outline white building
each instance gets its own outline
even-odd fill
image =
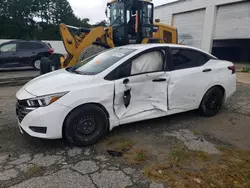
[[[234,61],[250,62],[250,0],[180,0],[175,2],[165,4],[155,7],[155,18],[159,18],[162,23],[173,25],[178,29],[179,42],[183,42],[185,44],[201,48],[222,58]]]

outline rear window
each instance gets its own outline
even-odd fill
[[[89,58],[85,59],[81,61],[72,68],[72,71],[75,71],[81,74],[88,75],[94,75],[99,73],[105,70],[114,64],[118,61],[122,59],[130,54],[135,51],[134,49],[118,48],[113,48],[115,49],[108,50],[99,54],[93,56]]]
[[[51,48],[52,48],[51,44],[49,43],[45,43]]]
[[[35,50],[44,48],[44,45],[40,43],[36,42],[20,42],[19,45],[19,50]]]
[[[45,47],[46,46],[40,43],[34,43],[31,45],[35,48],[33,49],[41,49]]]

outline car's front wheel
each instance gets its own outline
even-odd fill
[[[67,140],[71,143],[78,146],[85,146],[94,144],[103,137],[106,133],[108,129],[108,118],[105,112],[99,107],[96,105],[88,104],[79,107],[72,111],[67,117],[65,121],[64,128],[64,135]]]
[[[222,89],[219,87],[213,87],[209,89],[204,96],[200,105],[200,111],[204,116],[209,117],[213,116],[217,114],[221,108],[223,104],[224,97],[224,93]]]

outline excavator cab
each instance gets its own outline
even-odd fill
[[[175,27],[163,24],[158,21],[153,22],[153,16],[154,6],[151,0],[112,0],[107,5],[106,15],[108,16],[110,24],[106,27],[100,26],[89,29],[71,26],[61,23],[59,27],[63,43],[68,54],[64,62],[62,63],[60,68],[69,67],[74,66],[77,62],[101,52],[109,48],[130,44],[151,43],[171,43],[178,44],[177,31]]]
[[[113,41],[116,46],[123,46],[121,45],[140,43],[146,38],[152,38],[153,32],[153,12],[154,6],[150,1],[136,0],[115,0],[108,3],[107,6],[108,7],[107,12],[107,16],[109,17],[110,25],[113,30]]]

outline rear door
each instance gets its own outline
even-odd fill
[[[213,69],[212,65],[209,61],[213,58],[204,53],[196,50],[185,48],[171,48],[171,58],[172,56],[171,65],[171,69],[172,69],[171,73],[169,86],[168,90],[169,96],[169,106],[170,110],[176,109],[185,111],[188,110],[197,109],[199,106],[204,94],[207,90],[210,85],[213,81],[213,80],[217,79],[217,70]]]
[[[169,78],[169,74],[165,71],[166,59],[165,54],[166,54],[164,49],[158,49],[156,50],[144,52],[135,58],[126,62],[121,66],[117,68],[118,79],[115,80],[114,104],[114,109],[115,113],[120,120],[120,124],[158,117],[166,115],[168,110],[167,105],[167,89]]]
[[[35,51],[33,42],[20,42],[18,46],[17,55],[18,55],[19,61],[22,66],[25,66],[30,65],[30,64],[32,60],[36,55],[36,52]]]
[[[0,67],[15,67],[17,64],[18,58],[16,52],[17,47],[17,43],[15,42],[10,42],[8,43],[2,44],[0,47]]]

